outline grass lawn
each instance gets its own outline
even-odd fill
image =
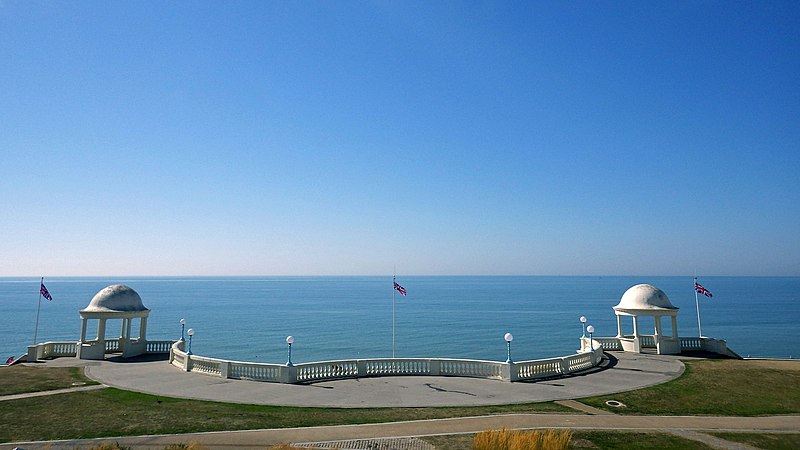
[[[575,431],[570,445],[571,449],[584,449],[643,450],[652,449],[656,450],[713,449],[703,443],[688,439],[668,433],[650,432],[627,432],[605,431]]]
[[[21,365],[16,365],[9,367],[3,367],[0,371],[0,396],[67,388],[73,387],[77,384],[84,385],[94,385],[99,384],[84,376],[82,368],[72,367],[49,368],[45,367],[32,367]]]
[[[611,450],[622,449],[636,450],[641,449],[674,449],[678,450],[693,449],[712,449],[705,444],[667,433],[645,432],[588,431],[574,430],[569,449],[607,449]],[[428,436],[421,438],[435,446],[437,450],[460,450],[472,448],[474,434],[462,434],[458,435]]]
[[[800,363],[779,365],[758,361],[719,359],[685,361],[686,372],[677,379],[660,385],[629,392],[579,399],[583,403],[620,414],[677,415],[717,415],[750,416],[800,413]],[[604,404],[608,399],[623,402],[627,406],[615,409]]]
[[[38,440],[69,439],[114,436],[291,427],[385,422],[512,413],[571,413],[575,411],[553,403],[543,403],[497,406],[423,408],[364,408],[360,409],[289,407],[233,404],[163,397],[107,388],[101,390],[69,393],[0,402],[0,442]]]
[[[708,434],[727,440],[747,444],[759,448],[769,450],[792,450],[800,448],[800,433],[756,433],[734,432],[709,432]]]
[[[83,438],[134,435],[368,423],[513,413],[575,413],[571,409],[552,403],[540,403],[516,405],[436,408],[371,408],[355,409],[287,407],[232,404],[163,397],[107,388],[100,390],[68,393],[0,402],[0,442]],[[585,403],[619,413],[698,415],[706,414],[744,416],[800,413],[800,363],[780,364],[733,360],[689,360],[684,376],[665,384],[630,392],[585,399]],[[572,448],[707,448],[700,444],[670,434],[575,431]],[[58,369],[17,366],[0,370],[0,387],[6,395],[17,392],[69,387],[75,381],[87,382],[78,369],[62,368]],[[756,439],[754,445],[767,448],[800,448],[800,434],[734,434],[721,436],[726,439]],[[469,448],[472,435],[435,438],[443,441],[433,444],[442,449]],[[622,401],[627,408],[609,408],[603,403],[610,399]]]

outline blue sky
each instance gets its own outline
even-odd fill
[[[395,265],[401,274],[662,275],[800,275],[800,5],[796,2],[242,2],[30,2],[5,0],[0,9],[0,276],[113,275],[220,275],[391,274]]]

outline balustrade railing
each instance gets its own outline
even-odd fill
[[[221,360],[199,356],[191,355],[191,370],[202,373],[219,376],[221,373],[221,366],[223,362]]]
[[[298,382],[310,382],[326,380],[350,378],[354,378],[358,377],[358,369],[357,362],[353,360],[347,361],[333,361],[306,363],[296,365],[296,378]]]
[[[280,375],[281,365],[275,364],[263,364],[257,363],[232,361],[230,366],[229,377],[239,379],[270,382],[280,382]]]
[[[365,365],[365,371],[367,376],[381,376],[404,375],[431,375],[431,359],[371,359],[369,360],[363,360]]]
[[[596,337],[592,339],[597,342],[600,342],[604,350],[615,351],[619,351],[623,350],[622,346],[620,342],[619,338],[614,337],[612,338]]]
[[[175,351],[171,354],[170,361],[172,365],[184,369],[186,366],[186,362],[187,358],[186,354],[179,350]]]
[[[680,344],[682,350],[703,350],[703,340],[698,337],[680,337]]]
[[[70,356],[75,356],[77,351],[77,344],[74,342],[49,342],[42,344],[42,354],[41,358],[59,357]]]
[[[292,366],[273,364],[234,361],[191,355],[183,351],[184,343],[177,340],[170,348],[170,363],[189,372],[195,372],[219,377],[283,383],[310,383],[320,381],[365,377],[388,376],[411,376],[415,375],[471,377],[510,381],[529,380],[571,373],[592,367],[600,363],[603,353],[603,345],[595,340],[592,351],[583,351],[573,355],[563,357],[512,363],[476,360],[413,358],[394,358],[330,361],[303,363]]]
[[[579,354],[566,357],[562,358],[565,364],[565,369],[567,373],[570,373],[590,368],[594,366],[593,361],[594,352],[587,353]],[[601,350],[602,352],[602,346],[600,346]]]
[[[170,348],[174,341],[147,341],[146,346],[145,353],[150,354],[170,353]]]
[[[120,351],[120,344],[119,339],[108,339],[110,340],[105,340],[105,353],[111,353],[115,352]]]
[[[440,361],[440,375],[447,376],[475,377],[478,378],[491,378],[502,379],[502,367],[508,365],[505,363],[475,360],[464,360],[446,359]]]
[[[561,359],[550,359],[548,360],[538,360],[518,362],[515,365],[517,369],[517,378],[520,380],[528,380],[537,378],[541,378],[559,375],[563,374]]]
[[[641,335],[639,336],[640,344],[641,348],[656,348],[656,344],[654,336],[650,335]]]
[[[30,362],[36,361],[40,359],[62,357],[76,357],[79,344],[79,342],[46,342],[28,346],[27,360]],[[173,341],[147,341],[145,353],[152,354],[164,354],[169,353]],[[105,353],[117,353],[121,352],[121,348],[119,339],[110,339],[104,341]],[[98,343],[96,341],[89,341],[84,344]],[[130,342],[136,344],[136,340]]]

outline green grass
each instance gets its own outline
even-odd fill
[[[595,449],[622,450],[668,450],[713,449],[702,443],[668,433],[652,432],[628,432],[606,431],[575,431],[569,449],[584,449],[588,448]]]
[[[0,402],[0,442],[36,440],[69,439],[115,436],[292,427],[370,423],[514,413],[570,413],[574,411],[553,403],[543,403],[497,406],[423,408],[364,408],[360,409],[289,407],[233,404],[155,396],[110,388],[100,390],[78,392]]]
[[[94,385],[99,384],[84,376],[82,368],[72,367],[49,368],[45,367],[33,367],[21,365],[0,368],[0,396],[43,391],[75,387],[74,382],[83,385]]]
[[[540,403],[516,405],[438,408],[366,408],[362,409],[285,407],[233,404],[162,397],[107,388],[101,390],[68,393],[0,402],[0,442],[83,438],[134,435],[369,423],[514,413],[575,413],[571,409],[552,403]],[[697,415],[707,414],[745,416],[772,414],[796,414],[800,412],[800,369],[759,365],[751,361],[727,360],[697,360],[686,362],[687,370],[681,377],[668,383],[640,390],[581,400],[588,404],[618,413]],[[16,366],[0,370],[0,388],[5,394],[68,387],[76,381],[88,382],[78,369]],[[698,444],[670,434],[591,432],[580,431],[575,434],[574,448],[580,448],[582,438],[598,448],[648,448],[651,442],[658,448],[676,441],[675,448],[705,448]],[[752,439],[761,439],[757,445],[771,448],[800,448],[798,435],[787,434],[778,439],[771,434],[758,434]],[[621,401],[629,406],[622,409],[606,407],[603,403],[609,399]],[[774,440],[775,447],[767,447]],[[736,434],[743,439],[747,434]]]
[[[676,415],[715,415],[748,416],[790,414],[800,413],[800,370],[784,370],[762,366],[752,361],[721,359],[685,361],[687,371],[680,377],[664,384],[629,392],[579,399],[583,403],[619,414]],[[625,408],[613,408],[605,405],[606,400],[616,400],[626,404]]]
[[[708,434],[730,441],[742,443],[766,450],[792,450],[800,448],[800,433],[760,433],[738,432],[709,432]]]
[[[701,443],[667,433],[651,432],[586,431],[585,431],[575,429],[569,448],[574,449],[629,449],[633,450],[644,449],[674,449],[678,450],[691,449],[711,449],[711,447]],[[437,450],[455,450],[472,449],[474,434],[460,434],[456,435],[428,436],[420,438],[435,446]]]

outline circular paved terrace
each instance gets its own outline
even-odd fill
[[[361,378],[293,385],[221,378],[195,373],[188,373],[170,365],[165,360],[129,359],[113,358],[102,361],[84,361],[71,358],[60,358],[47,362],[47,365],[59,365],[86,366],[87,376],[106,385],[128,390],[164,396],[239,403],[291,406],[358,407],[412,407],[489,405],[538,402],[579,398],[631,390],[665,382],[677,377],[683,372],[684,366],[679,357],[673,356],[614,352],[606,354],[601,366],[565,377],[539,380],[534,382],[509,382],[470,378],[413,376]]]

